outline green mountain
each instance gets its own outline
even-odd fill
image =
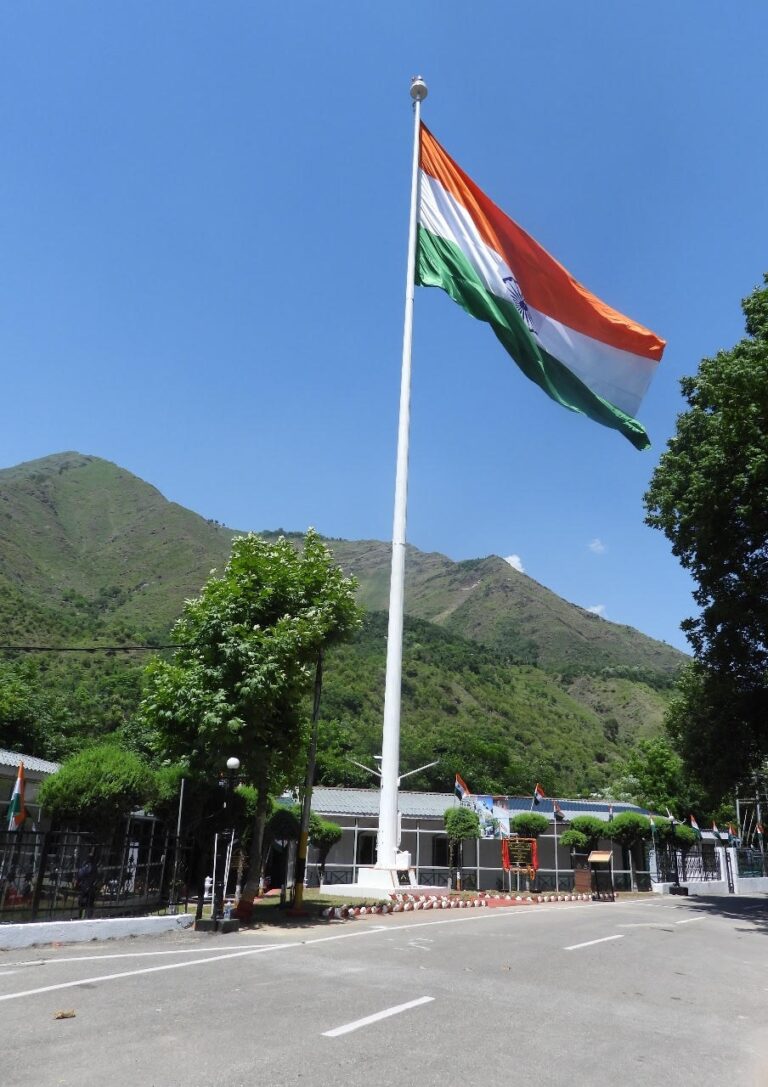
[[[596,789],[610,779],[613,764],[641,737],[658,731],[673,681],[685,655],[630,628],[607,622],[565,601],[495,556],[459,563],[411,548],[408,553],[403,691],[403,765],[420,765],[441,751],[442,766],[412,781],[416,785],[444,788],[454,768],[473,775],[472,788],[499,791],[530,787],[531,776],[564,793]],[[0,642],[5,645],[102,645],[161,644],[186,598],[196,594],[211,570],[225,564],[234,532],[166,500],[155,488],[108,461],[72,452],[51,456],[0,471]],[[147,654],[5,654],[0,669],[0,746],[22,745],[31,753],[57,757],[94,735],[127,729],[140,692],[140,675]],[[328,541],[342,567],[358,578],[360,601],[372,613],[355,642],[338,650],[328,666],[323,706],[322,780],[340,783],[362,780],[348,758],[370,758],[380,744],[390,547],[380,541]]]

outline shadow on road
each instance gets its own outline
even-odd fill
[[[697,895],[686,898],[685,903],[690,909],[711,915],[716,914],[732,920],[744,922],[745,926],[736,929],[741,932],[768,936],[768,895],[747,896],[725,895],[709,896]]]

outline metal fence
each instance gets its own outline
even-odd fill
[[[150,913],[167,903],[169,871],[168,858],[168,833],[156,820],[131,817],[109,844],[100,843],[91,834],[69,831],[40,832],[20,830],[0,832],[0,922],[9,922]],[[89,878],[85,865],[90,858],[96,871]]]
[[[749,848],[738,848],[736,851],[738,875],[743,878],[754,877],[762,877],[768,874],[765,856],[759,849]]]

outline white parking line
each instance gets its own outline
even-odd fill
[[[681,920],[674,922],[676,924],[684,924],[691,923],[704,920],[706,918],[700,917],[692,917],[694,918],[689,918]]]
[[[424,1004],[434,1001],[434,997],[427,996],[395,1006],[328,1031],[323,1032],[323,1036],[330,1037],[337,1037],[351,1032],[360,1028]]]
[[[565,947],[564,950],[570,951],[613,940],[624,938],[623,934],[616,935],[613,935]]]

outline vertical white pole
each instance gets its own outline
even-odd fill
[[[404,588],[404,576],[406,541],[407,484],[410,411],[411,361],[418,196],[420,106],[427,93],[427,86],[419,76],[413,79],[410,92],[414,102],[414,129],[404,322],[392,551],[381,771],[381,783],[377,855],[377,867],[395,868],[398,845],[398,792]]]
[[[558,849],[559,836],[558,835],[558,822],[555,817],[554,824],[554,834],[555,838],[554,849],[554,859],[556,888],[556,893],[559,893],[559,872]]]

